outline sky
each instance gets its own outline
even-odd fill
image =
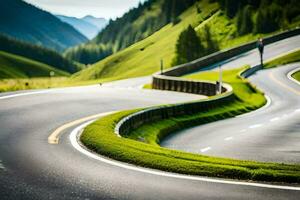
[[[97,17],[103,17],[107,19],[114,19],[121,16],[132,7],[136,7],[140,1],[142,2],[146,0],[25,0],[25,1],[54,14],[67,15],[65,16],[82,17],[87,15],[91,15]]]

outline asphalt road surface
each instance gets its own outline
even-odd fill
[[[183,150],[198,153],[204,153],[210,155],[235,158],[241,159],[276,162],[300,163],[300,85],[288,79],[287,75],[290,70],[300,67],[300,63],[297,63],[273,69],[260,71],[250,77],[250,82],[262,89],[269,97],[271,101],[270,105],[252,113],[196,127],[190,128],[172,135],[164,140],[161,145],[170,148]]]
[[[138,79],[140,84],[150,79],[145,78],[123,81],[118,87],[118,82],[101,86],[94,86],[47,90],[30,91],[24,92],[0,94],[0,199],[148,199],[299,199],[300,191],[287,190],[234,184],[217,183],[202,181],[181,179],[149,174],[118,167],[95,160],[80,153],[70,144],[69,135],[71,129],[66,130],[62,135],[59,144],[48,144],[47,138],[56,128],[68,122],[87,116],[103,112],[133,108],[159,104],[164,103],[179,102],[201,98],[201,96],[172,92],[136,89]],[[250,79],[267,91],[285,95],[273,99],[271,106],[264,111],[254,113],[247,116],[260,122],[253,121],[253,125],[258,124],[264,124],[254,129],[259,130],[265,126],[265,122],[270,119],[262,113],[267,112],[273,113],[272,117],[286,117],[282,124],[277,123],[272,127],[276,130],[277,125],[290,130],[288,139],[283,141],[275,141],[277,137],[273,137],[274,143],[282,143],[281,148],[286,151],[298,151],[293,145],[297,145],[296,141],[291,140],[296,137],[297,116],[300,116],[294,109],[294,104],[300,105],[298,100],[283,87],[268,89],[270,85],[258,77],[265,77],[269,72],[261,71]],[[282,73],[296,66],[272,70],[274,77],[295,90],[299,91],[299,88],[286,80]],[[285,45],[279,49],[274,49],[278,54],[295,49],[294,44],[300,42],[300,36],[290,39],[292,46],[285,39]],[[265,137],[259,139],[260,135],[253,133],[253,143],[257,141],[266,143],[271,141],[264,141]],[[283,151],[281,156],[294,154]],[[237,137],[230,141],[241,140]],[[279,140],[286,139],[278,136]],[[217,121],[216,127],[221,125]],[[227,133],[231,133],[231,126]],[[249,134],[245,140],[249,141]],[[257,158],[264,160],[264,156]],[[209,143],[213,149],[213,144]],[[222,146],[227,149],[226,145]],[[287,148],[291,144],[291,148]]]

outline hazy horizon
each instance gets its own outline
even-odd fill
[[[71,17],[81,18],[85,16],[90,15],[99,18],[111,19],[115,19],[116,17],[120,17],[126,12],[130,9],[137,6],[139,2],[143,2],[146,0],[108,0],[110,1],[104,0],[87,0],[83,1],[77,0],[63,0],[65,1],[57,0],[23,0],[28,3],[32,4],[55,15],[63,15]]]

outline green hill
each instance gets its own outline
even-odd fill
[[[85,80],[96,79],[111,80],[148,75],[159,70],[160,59],[164,60],[165,67],[170,67],[175,55],[175,46],[179,35],[190,23],[195,29],[199,35],[203,34],[205,25],[209,26],[214,40],[216,41],[221,49],[232,47],[242,43],[257,39],[257,37],[274,33],[274,31],[265,31],[257,32],[253,31],[249,33],[240,34],[238,26],[238,11],[234,16],[230,16],[226,13],[229,8],[221,6],[223,5],[217,1],[203,0],[196,3],[181,14],[177,23],[170,23],[143,40],[134,44],[129,47],[114,54],[104,59],[88,68],[73,75],[73,79],[78,80]],[[286,28],[298,26],[300,20],[299,16],[300,12],[297,11],[293,18],[289,20],[285,20],[280,24],[281,28],[277,28],[275,32]],[[260,9],[257,9],[258,11],[251,13],[252,22],[256,24],[256,18]],[[143,14],[140,18],[144,18]]]
[[[196,2],[198,0],[149,0],[142,3],[140,3],[139,6],[130,10],[121,17],[114,20],[110,20],[108,25],[91,41],[84,45],[77,46],[77,47],[68,49],[65,53],[66,57],[85,64],[91,64],[104,58],[139,41],[143,40],[157,31],[167,24],[171,22],[175,24],[179,22],[178,16],[185,10]]]
[[[209,26],[214,40],[216,41],[221,49],[235,46],[255,39],[259,36],[273,33],[275,30],[267,31],[244,33],[243,34],[239,33],[238,10],[234,16],[227,14],[228,7],[222,7],[222,3],[218,3],[218,1],[202,0],[190,7],[184,12],[181,14],[177,23],[170,23],[145,39],[104,59],[88,68],[78,73],[73,76],[75,80],[104,79],[111,80],[147,75],[159,70],[159,59],[163,59],[166,67],[170,67],[175,54],[175,45],[179,35],[190,23],[200,35],[203,34],[204,29],[204,25]],[[297,11],[293,18],[289,21],[285,21],[280,24],[282,27],[275,29],[278,31],[284,28],[293,27],[299,24],[299,12]],[[251,14],[251,18],[253,18],[253,26],[255,26],[255,16],[256,18],[260,10]],[[140,18],[144,18],[143,14]]]
[[[45,77],[49,77],[52,70],[55,74],[55,76],[67,76],[70,75],[66,72],[57,69],[51,66],[20,56],[19,56],[1,51],[0,52],[0,79],[19,78]]]
[[[41,62],[49,65],[54,66],[58,69],[72,73],[76,72],[82,69],[84,65],[82,65],[64,57],[57,52],[53,50],[40,46],[21,41],[17,39],[0,34],[0,51],[4,51],[10,53],[26,57],[27,58]]]

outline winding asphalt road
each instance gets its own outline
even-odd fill
[[[272,101],[267,107],[249,114],[196,127],[187,129],[171,136],[165,139],[161,145],[169,148],[178,149],[191,152],[200,153],[204,153],[210,155],[235,158],[241,159],[276,162],[300,163],[300,85],[288,79],[287,74],[294,69],[300,67],[300,62],[275,69],[261,71],[250,77],[250,82],[262,89]]]
[[[58,144],[48,144],[47,138],[56,128],[68,122],[87,116],[109,111],[119,110],[147,106],[164,103],[179,102],[201,98],[201,96],[163,91],[157,91],[136,89],[137,83],[141,84],[149,80],[149,77],[112,83],[107,85],[33,91],[26,92],[24,96],[22,92],[0,94],[0,199],[298,199],[300,191],[278,189],[262,187],[201,181],[175,178],[144,173],[123,168],[97,161],[80,153],[70,144],[69,135],[71,129],[64,131]],[[292,92],[287,91],[283,86],[269,91],[270,84],[266,84],[266,79],[260,80],[268,76],[269,71],[262,71],[250,79],[258,84],[262,89],[266,89],[266,93],[271,92],[280,94],[277,98],[273,97],[273,104],[264,110],[239,118],[230,119],[251,122],[255,124],[261,124],[270,119],[263,116],[265,112],[273,113],[272,117],[281,117],[287,119],[281,123],[274,123],[282,128],[285,125],[294,141],[290,138],[285,142],[283,137],[279,137],[279,142],[273,136],[274,142],[283,144],[279,147],[285,150],[278,158],[294,154],[285,151],[298,151],[293,146],[287,150],[288,145],[298,145],[296,140],[297,128],[293,127],[299,125],[299,114],[295,109],[299,104],[299,98],[293,97]],[[283,73],[297,66],[292,66],[270,70],[276,79],[299,92],[299,87],[286,80]],[[278,53],[274,56],[295,49],[295,42],[300,45],[300,37],[297,36],[285,41],[282,48],[272,50]],[[250,135],[246,134],[245,138],[235,138],[230,141],[248,142]],[[255,141],[264,142],[265,136],[259,139],[260,135],[253,133]],[[283,160],[290,162],[299,162],[295,155],[295,160]],[[208,134],[206,134],[208,141],[213,141]],[[235,124],[239,131],[242,125]],[[280,99],[280,95],[284,95],[285,101]],[[223,151],[229,148],[225,144]],[[217,128],[220,122],[215,122]],[[213,132],[211,138],[216,137]],[[257,126],[256,130],[263,128]],[[253,56],[254,52],[247,56]],[[214,152],[210,150],[204,153]],[[264,156],[258,158],[264,160]],[[276,125],[271,126],[276,129]],[[250,119],[259,121],[259,123]]]

